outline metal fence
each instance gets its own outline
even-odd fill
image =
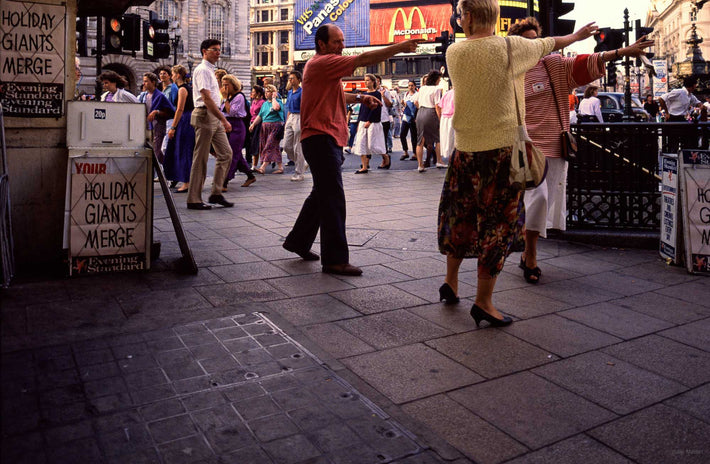
[[[568,215],[567,224],[569,229],[606,229],[659,231],[661,222],[660,207],[661,199],[659,165],[660,153],[677,153],[680,148],[707,148],[710,137],[710,123],[636,123],[610,124],[586,123],[572,126],[571,130],[577,138],[579,147],[576,159],[569,164],[567,192]]]

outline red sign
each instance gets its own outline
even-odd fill
[[[432,43],[436,37],[440,35],[443,30],[450,30],[449,20],[451,15],[450,3],[446,4],[411,6],[392,8],[372,8],[370,18],[370,45],[388,45],[410,39],[422,39]],[[448,9],[442,6],[449,6]]]

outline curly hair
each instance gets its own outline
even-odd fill
[[[538,37],[541,37],[542,33],[541,27],[537,19],[533,17],[528,17],[521,20],[510,26],[507,33],[508,35],[521,36],[528,31],[535,31]]]

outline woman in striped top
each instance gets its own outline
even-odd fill
[[[526,215],[525,250],[522,256],[520,265],[528,282],[537,283],[542,275],[537,263],[537,241],[539,236],[546,237],[546,228],[566,230],[566,187],[568,162],[561,157],[561,130],[570,130],[568,94],[577,87],[587,84],[604,75],[606,61],[616,60],[623,56],[635,57],[644,54],[644,49],[654,44],[642,37],[635,44],[617,50],[573,57],[564,57],[558,54],[547,55],[525,74],[526,127],[535,145],[545,153],[548,169],[545,181],[534,190],[525,192],[524,200]],[[530,17],[511,26],[507,35],[516,35],[535,40],[541,35],[541,27],[535,18]],[[561,117],[553,117],[557,112]]]

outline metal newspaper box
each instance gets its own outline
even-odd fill
[[[84,101],[68,102],[67,119],[67,142],[69,153],[64,229],[64,246],[68,251],[70,275],[128,271],[143,271],[149,269],[153,222],[152,213],[153,186],[152,151],[146,147],[146,110],[143,104]]]

